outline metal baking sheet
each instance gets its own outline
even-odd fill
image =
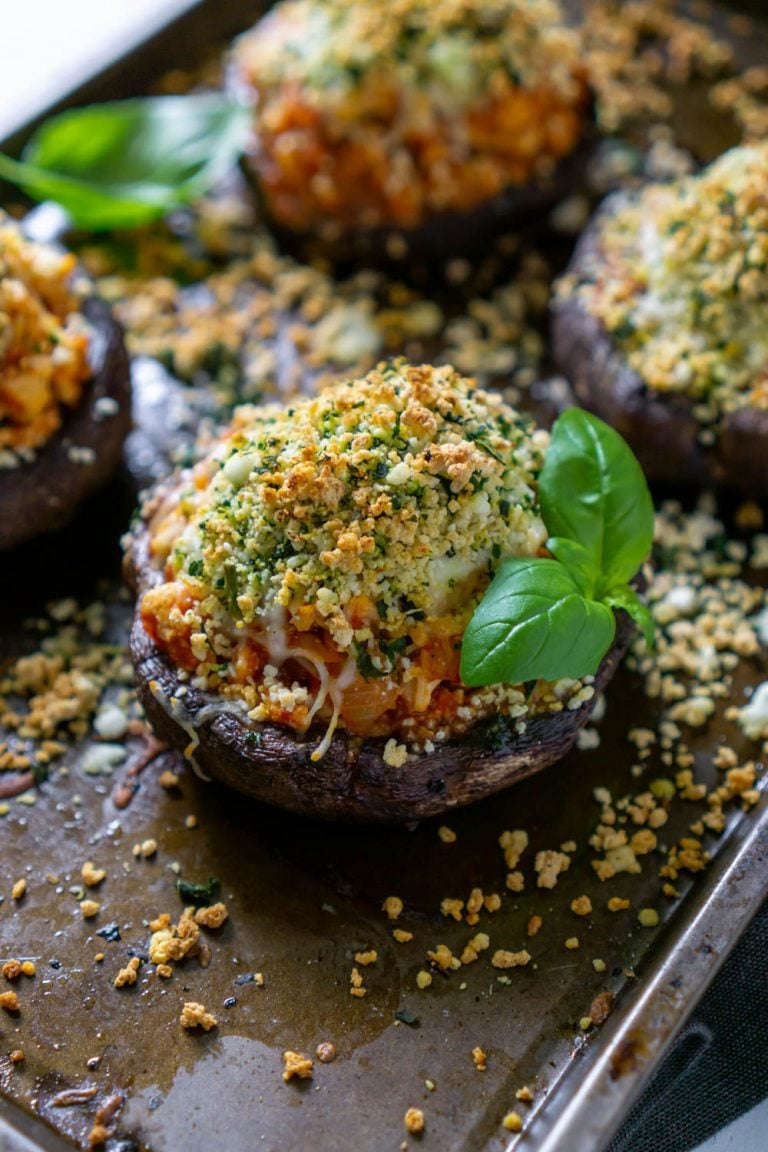
[[[605,1144],[763,898],[768,878],[768,810],[764,802],[747,813],[732,810],[725,835],[707,845],[714,858],[702,876],[679,882],[680,899],[670,902],[659,896],[658,857],[648,858],[643,874],[601,884],[593,872],[588,838],[600,814],[592,790],[601,785],[619,797],[645,786],[632,776],[627,727],[652,726],[658,714],[631,671],[623,669],[612,686],[598,749],[579,752],[500,796],[413,828],[363,829],[317,824],[272,811],[201,781],[170,752],[145,770],[130,804],[120,807],[119,777],[88,777],[77,748],[28,805],[14,802],[0,825],[0,957],[32,958],[37,975],[18,984],[22,1012],[0,1019],[0,1148],[18,1150],[86,1147],[98,1110],[120,1099],[107,1144],[108,1152],[198,1150],[393,1149],[416,1144],[402,1125],[407,1107],[423,1108],[427,1127],[417,1143],[426,1150],[529,1148],[538,1152],[593,1152]],[[122,644],[130,609],[120,590],[118,540],[134,495],[118,480],[60,538],[31,545],[6,571],[0,618],[0,657],[32,650],[41,637],[32,622],[51,601],[70,596],[107,605],[108,639]],[[205,969],[190,958],[163,982],[145,965],[135,987],[116,990],[113,977],[132,955],[146,956],[150,921],[163,912],[179,917],[176,874],[195,882],[216,875],[231,918],[220,932],[210,934],[211,962]],[[201,5],[165,44],[115,68],[107,88],[90,86],[88,98],[140,89],[175,59],[211,44],[213,8],[231,32],[254,16],[252,4]],[[458,954],[478,929],[491,935],[491,949],[530,950],[531,965],[502,974],[482,960],[417,988],[427,951],[442,943]],[[466,898],[472,888],[503,895],[501,909],[471,928],[441,915],[443,897]],[[507,893],[499,835],[507,828],[526,828],[532,842],[521,864],[528,878],[523,893]],[[530,865],[535,851],[577,841],[571,866],[552,891],[536,890]],[[282,1083],[282,1054],[287,1048],[311,1055],[325,1041],[338,1049],[333,1063],[317,1063],[312,1081]],[[77,901],[81,865],[88,859],[106,870],[97,918],[83,920]],[[698,779],[716,784],[712,755],[725,730],[716,719],[692,742]],[[177,1018],[185,1000],[201,1001],[220,1021],[209,1035],[182,1033]],[[368,995],[358,1000],[348,993],[355,952],[375,948],[378,962],[363,970]],[[678,802],[663,833],[666,844],[682,836],[703,806]],[[595,997],[608,990],[615,997],[615,1009],[600,1029],[579,1029]],[[397,944],[381,905],[388,895],[399,895],[406,908],[396,925],[413,933],[413,941]],[[526,1120],[523,1134],[511,1137],[500,1121],[513,1108]],[[647,905],[662,912],[658,929],[640,927],[636,912]],[[168,792],[157,780],[168,766],[181,773],[180,788]],[[766,678],[765,662],[755,662],[738,692]],[[578,919],[569,903],[589,894],[594,912]],[[631,909],[611,914],[605,904],[612,894],[629,897]],[[152,838],[158,853],[138,860],[132,847]],[[21,902],[11,900],[11,887],[22,876],[29,887]],[[487,1053],[487,1070],[476,1070],[471,1051],[478,1045]],[[525,1084],[533,1090],[532,1104],[518,1103],[514,1092]],[[535,939],[525,933],[532,913],[544,919]],[[443,823],[457,834],[452,844],[438,837]],[[97,935],[114,921],[120,940]],[[8,1056],[19,1047],[27,1059],[15,1067]],[[577,951],[564,947],[569,936],[580,937]],[[743,759],[756,750],[744,741]],[[263,987],[247,977],[263,973]]]

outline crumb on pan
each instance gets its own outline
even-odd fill
[[[179,1020],[182,1029],[189,1030],[200,1028],[206,1032],[216,1027],[218,1022],[215,1016],[206,1010],[204,1006],[197,1002],[185,1002]]]
[[[283,1055],[284,1068],[283,1075],[283,1081],[288,1082],[294,1079],[308,1079],[312,1077],[313,1073],[314,1064],[312,1060],[299,1053],[290,1050],[286,1050]]]
[[[408,1132],[412,1134],[418,1134],[424,1131],[425,1127],[425,1117],[422,1110],[414,1107],[407,1108],[404,1118],[404,1123]]]

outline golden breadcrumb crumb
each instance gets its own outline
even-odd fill
[[[217,929],[223,925],[228,918],[228,909],[224,903],[220,902],[210,906],[198,908],[194,915],[195,922],[209,929]]]
[[[114,987],[121,988],[127,985],[134,985],[137,980],[137,976],[140,965],[140,961],[136,956],[129,960],[127,965],[119,971],[114,980]]]
[[[15,1014],[20,1011],[20,1005],[18,995],[15,991],[5,991],[0,994],[0,1008],[4,1009],[7,1013]]]
[[[397,920],[402,913],[404,907],[403,902],[398,896],[389,896],[383,901],[382,909],[392,921]]]
[[[514,952],[506,950],[497,950],[493,955],[491,959],[491,963],[494,968],[505,969],[521,966],[525,966],[531,961],[531,957],[527,950],[522,950],[518,952]]]
[[[409,1133],[414,1134],[422,1133],[425,1127],[425,1119],[423,1111],[421,1109],[410,1107],[406,1112],[404,1118],[404,1124]]]
[[[185,1002],[179,1020],[181,1027],[187,1031],[200,1027],[206,1032],[217,1026],[218,1022],[215,1016],[206,1010],[204,1006],[197,1002]]]
[[[295,1078],[300,1079],[308,1079],[312,1077],[314,1064],[312,1060],[299,1053],[290,1050],[286,1050],[283,1055],[284,1066],[283,1077],[284,1082],[288,1082]]]
[[[84,884],[88,887],[97,887],[106,877],[106,870],[97,868],[92,861],[87,861],[82,865],[81,874]]]

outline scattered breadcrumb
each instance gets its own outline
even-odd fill
[[[572,912],[581,917],[591,914],[593,910],[590,898],[586,895],[582,895],[571,901],[570,907]]]
[[[505,950],[497,950],[493,955],[491,959],[492,966],[499,969],[507,969],[521,966],[525,966],[531,961],[531,957],[527,950],[522,950],[518,952],[514,952]]]
[[[355,997],[362,998],[367,995],[367,990],[364,986],[363,975],[353,966],[350,977],[350,994]]]
[[[7,1013],[15,1014],[20,1011],[20,1002],[16,991],[0,992],[0,1008],[4,1009]]]
[[[638,914],[638,922],[644,927],[656,927],[659,923],[659,914],[654,908],[642,908]]]
[[[213,905],[198,908],[194,915],[195,922],[199,925],[214,930],[219,928],[227,921],[229,914],[226,906],[223,902],[219,902]]]
[[[552,889],[556,886],[559,875],[570,869],[571,859],[567,854],[552,850],[544,850],[537,853],[535,858],[534,869],[538,874],[537,884],[538,888]]]
[[[529,837],[525,830],[517,829],[515,830],[506,830],[499,836],[499,844],[503,851],[506,867],[510,870],[514,870],[529,843]]]
[[[502,1120],[502,1125],[507,1131],[516,1132],[522,1131],[523,1127],[523,1121],[519,1114],[514,1110],[507,1113]]]
[[[455,970],[461,966],[461,962],[459,958],[455,956],[450,948],[446,945],[441,943],[437,945],[434,950],[428,950],[427,956],[433,966],[443,971]]]
[[[580,944],[578,937],[570,937],[565,940],[565,945],[566,949],[571,950],[575,950],[579,948]]]
[[[478,1071],[485,1071],[487,1068],[487,1055],[481,1047],[477,1046],[472,1050],[472,1058],[475,1066]]]
[[[89,1134],[88,1141],[90,1148],[97,1148],[104,1145],[110,1136],[110,1131],[106,1126],[100,1123],[95,1123],[91,1129]]]
[[[310,1079],[313,1074],[314,1062],[302,1054],[290,1050],[286,1050],[283,1055],[284,1069],[282,1076],[284,1081],[288,1082],[294,1079]]]
[[[378,954],[376,950],[356,952],[354,958],[356,962],[362,966],[367,966],[376,963],[378,958]]]
[[[447,826],[443,825],[438,828],[438,836],[441,841],[446,844],[450,844],[456,842],[457,838],[457,833]]]
[[[432,974],[425,970],[420,970],[417,974],[416,979],[416,983],[419,989],[424,989],[431,985],[433,979]]]
[[[105,869],[101,868],[96,868],[92,861],[87,861],[82,865],[81,874],[84,884],[88,887],[95,887],[101,884],[107,874]]]
[[[121,988],[128,985],[134,985],[137,980],[137,976],[141,961],[136,956],[129,960],[127,965],[120,970],[114,980],[114,987]]]
[[[407,1109],[404,1118],[404,1123],[408,1132],[415,1135],[424,1131],[425,1127],[425,1119],[423,1111],[417,1108],[412,1107]]]
[[[441,902],[440,908],[443,915],[447,917],[451,917],[458,922],[462,919],[462,914],[465,906],[464,901],[454,898],[444,898]]]
[[[523,1086],[515,1091],[516,1100],[523,1102],[528,1103],[533,1102],[534,1096],[533,1092],[529,1086]]]
[[[27,879],[21,878],[14,883],[12,890],[12,898],[16,901],[21,901],[27,890]]]
[[[598,1026],[603,1024],[612,1010],[613,1006],[613,994],[609,991],[605,991],[598,994],[591,1003],[589,1016],[593,1025]]]
[[[186,1030],[191,1030],[199,1027],[206,1032],[217,1026],[218,1022],[215,1016],[206,1010],[204,1006],[197,1002],[185,1002],[179,1020],[180,1026]]]
[[[383,902],[382,909],[392,921],[397,920],[402,913],[404,907],[403,902],[398,896],[389,896]]]
[[[529,917],[526,930],[529,937],[533,937],[537,935],[543,924],[543,919],[539,914],[534,914]]]
[[[402,929],[393,929],[392,935],[395,940],[400,943],[405,943],[411,941],[413,938],[413,933]]]
[[[80,902],[80,909],[84,918],[88,919],[94,917],[99,911],[101,906],[99,902],[91,899],[85,899]]]

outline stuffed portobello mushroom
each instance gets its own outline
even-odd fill
[[[333,257],[443,255],[477,249],[492,233],[524,213],[546,207],[572,183],[583,156],[591,103],[574,33],[567,28],[557,0],[450,0],[434,5],[423,0],[365,1],[352,5],[343,0],[285,0],[235,43],[229,73],[232,90],[253,105],[253,140],[245,160],[245,170],[255,178],[268,219],[281,234],[311,241]]]
[[[62,526],[80,502],[111,475],[119,462],[121,446],[130,426],[130,381],[129,366],[120,331],[105,303],[87,294],[88,286],[76,273],[74,256],[60,249],[28,240],[9,218],[0,213],[0,549],[8,549],[36,535]]]
[[[153,490],[127,543],[126,565],[139,598],[131,642],[139,694],[157,734],[186,751],[199,771],[267,802],[310,815],[356,821],[409,820],[471,802],[553,762],[569,750],[633,632],[628,616],[620,612],[615,638],[593,677],[470,687],[460,677],[461,639],[501,557],[538,557],[547,539],[535,492],[549,434],[533,428],[499,396],[480,391],[450,368],[415,367],[398,361],[359,380],[338,383],[290,407],[243,407],[207,457]]]
[[[768,499],[768,325],[768,145],[735,147],[702,172],[670,184],[649,186],[637,193],[616,193],[605,202],[581,239],[568,272],[556,288],[553,309],[553,352],[558,369],[571,381],[577,401],[616,427],[632,446],[651,480],[724,485],[758,498]]]

